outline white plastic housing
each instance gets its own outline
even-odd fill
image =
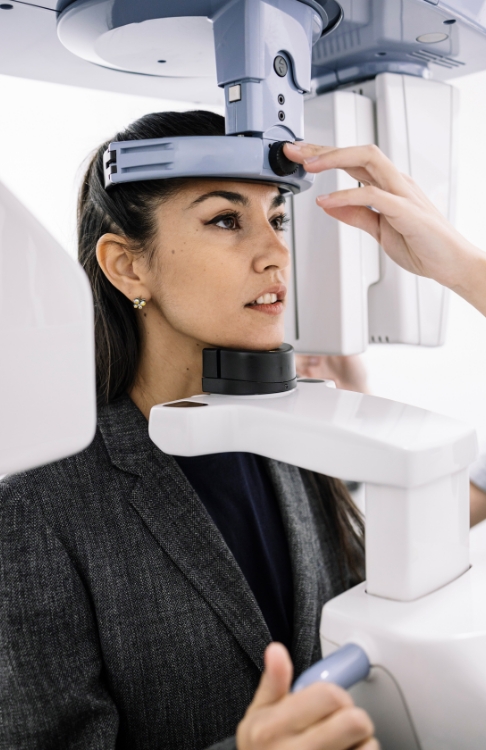
[[[406,605],[368,594],[366,582],[329,601],[323,608],[320,631],[323,656],[349,641],[364,647],[372,665],[370,678],[351,689],[354,701],[369,712],[374,723],[381,750],[476,750],[485,746],[486,728],[484,709],[486,698],[486,558],[483,534],[481,555],[473,550],[470,569],[449,585]]]
[[[377,143],[400,171],[411,176],[446,218],[454,222],[455,176],[456,163],[455,152],[455,134],[458,109],[458,90],[447,84],[410,76],[385,73],[375,78],[378,137]],[[446,328],[449,291],[433,280],[417,276],[400,268],[380,248],[380,282],[371,288],[369,294],[369,341],[435,346],[444,344]]]
[[[286,338],[299,353],[352,354],[364,351],[369,343],[401,343],[436,347],[444,342],[447,318],[448,292],[435,281],[419,277],[402,269],[390,259],[369,235],[332,219],[314,205],[317,195],[357,186],[357,182],[341,170],[318,174],[312,189],[293,199],[293,227],[292,242],[294,281],[289,298],[286,325]],[[401,171],[412,176],[430,199],[449,220],[454,220],[455,166],[455,135],[458,104],[457,90],[446,84],[405,75],[385,73],[373,80],[308,100],[305,104],[306,141],[339,147],[377,143]],[[377,133],[373,127],[376,113]]]
[[[149,423],[149,436],[161,450],[169,454],[189,456],[231,451],[251,452],[328,475],[367,483],[367,589],[376,595],[403,601],[413,600],[444,585],[463,573],[469,567],[468,548],[469,497],[466,470],[476,454],[476,438],[473,430],[451,419],[411,406],[372,396],[328,388],[325,383],[301,381],[293,392],[263,397],[240,397],[201,395],[184,401],[152,407]]]
[[[90,443],[94,435],[96,419],[94,360],[93,306],[89,284],[82,270],[29,212],[4,186],[0,184],[0,355],[2,359],[0,370],[0,474],[16,472],[57,460],[82,450]]]
[[[292,225],[294,278],[288,301],[285,340],[293,345],[297,352],[310,353],[351,354],[364,351],[368,344],[368,286],[379,279],[378,244],[369,235],[330,217],[315,205],[316,196],[344,189],[358,187],[358,182],[342,171],[333,170],[317,174],[313,186],[303,195],[296,196],[292,201]],[[370,98],[351,92],[337,91],[308,100],[305,104],[305,137],[307,142],[339,147],[362,145],[375,142],[373,104]]]

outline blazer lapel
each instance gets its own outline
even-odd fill
[[[200,500],[172,457],[161,452],[149,438],[146,419],[127,396],[101,410],[99,420],[100,428],[112,463],[122,470],[140,477],[129,500],[155,539],[219,617],[260,671],[263,669],[263,653],[271,638],[268,628],[248,583],[214,523]]]
[[[300,674],[319,658],[319,629],[321,610],[324,603],[334,595],[331,581],[327,573],[317,532],[313,509],[298,468],[272,460],[267,460],[266,464],[280,505],[284,525],[286,529],[294,581],[294,612],[293,659],[295,677]]]

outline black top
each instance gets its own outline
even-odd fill
[[[175,457],[176,461],[202,501],[239,565],[251,588],[265,619],[273,639],[282,643],[291,651],[292,644],[293,598],[292,571],[287,541],[280,511],[271,482],[260,457],[246,453],[223,453],[194,457]]]

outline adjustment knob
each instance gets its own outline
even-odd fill
[[[299,166],[296,162],[294,162],[287,158],[283,151],[285,143],[291,143],[288,141],[280,141],[272,144],[269,150],[269,164],[274,173],[280,176],[288,176],[295,173]]]

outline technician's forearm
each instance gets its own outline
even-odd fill
[[[461,251],[456,271],[455,278],[448,286],[455,292],[476,308],[481,313],[486,316],[486,253],[473,246],[468,244],[467,248]]]
[[[470,485],[470,525],[471,527],[486,519],[486,493],[484,492],[471,482]]]

